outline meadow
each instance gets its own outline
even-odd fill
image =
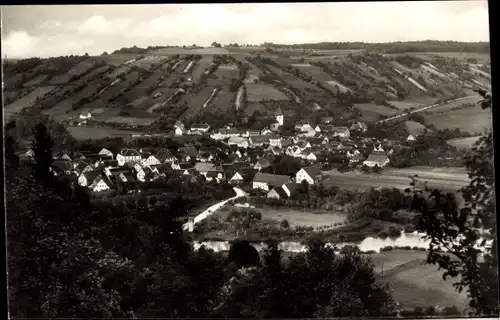
[[[247,92],[247,100],[250,102],[256,102],[264,100],[289,100],[289,97],[282,92],[270,85],[266,84],[257,84],[250,83],[246,84]]]
[[[51,91],[56,87],[54,86],[42,86],[44,87],[39,87],[35,89],[31,92],[27,94],[7,105],[3,109],[5,118],[8,119],[15,114],[19,112],[24,108],[29,108],[34,106],[37,98],[41,99],[45,95]]]

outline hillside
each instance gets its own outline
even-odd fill
[[[287,117],[295,119],[317,115],[328,115],[343,121],[359,121],[372,122],[410,110],[457,98],[473,95],[473,87],[488,88],[490,83],[489,55],[485,53],[481,45],[471,46],[459,53],[452,52],[453,48],[461,46],[452,43],[447,48],[432,42],[416,49],[417,43],[408,43],[405,49],[413,51],[405,54],[403,45],[394,45],[392,50],[379,46],[328,49],[319,45],[287,46],[207,48],[123,48],[112,53],[99,56],[78,56],[10,61],[4,64],[5,90],[4,110],[7,122],[21,112],[37,115],[41,112],[70,125],[83,113],[91,112],[93,125],[116,129],[157,131],[170,130],[171,119],[180,119],[187,122],[204,121],[218,128],[231,122],[237,125],[252,115],[271,116],[279,106]],[[438,113],[426,112],[426,119],[436,127],[458,128],[467,132],[471,117],[477,116],[470,109],[461,105]],[[484,115],[480,115],[472,131],[476,132],[490,125]],[[453,119],[453,124],[445,125],[440,119]]]

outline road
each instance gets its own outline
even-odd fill
[[[211,206],[204,211],[194,217],[194,224],[196,224],[202,221],[214,213],[222,207],[228,202],[235,199],[245,196],[247,194],[242,190],[236,187],[232,189],[236,192],[236,196],[230,198],[217,203]],[[183,230],[188,230],[189,224],[190,223],[185,223],[183,226]]]
[[[336,170],[323,172],[325,176],[323,184],[336,186],[341,188],[364,189],[373,187],[375,188],[379,187],[396,188],[403,190],[409,187],[411,181],[409,177],[418,174],[418,178],[422,183],[427,180],[427,186],[432,189],[436,188],[448,191],[457,190],[471,182],[467,174],[464,169],[457,169],[456,172],[451,171],[445,172],[433,171],[433,169],[424,167],[416,167],[414,168],[402,169],[388,168],[379,174],[367,174],[356,171],[341,173]]]
[[[475,95],[470,95],[472,96],[463,97],[447,101],[447,102],[435,104],[417,109],[412,111],[401,114],[384,119],[379,121],[378,123],[383,123],[400,118],[415,113],[421,112],[429,109],[448,104],[454,102],[468,99],[477,96]]]

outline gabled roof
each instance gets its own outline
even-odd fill
[[[291,195],[293,195],[301,186],[300,184],[292,182],[290,182],[283,185],[290,191]]]
[[[93,171],[88,171],[82,174],[86,178],[88,186],[89,185],[91,185],[98,176],[102,174],[102,171],[100,170],[91,170]]]
[[[252,168],[244,168],[242,169],[237,170],[231,175],[231,179],[233,175],[237,173],[242,177],[244,182],[248,183],[252,181],[257,172],[258,171]]]
[[[75,171],[79,172],[83,171],[86,167],[90,166],[87,162],[83,161],[79,161],[78,163],[77,161],[77,164],[75,168]]]
[[[132,156],[136,157],[140,157],[141,156],[140,154],[137,150],[133,149],[127,149],[123,154],[123,156],[128,157],[132,157]]]
[[[280,116],[284,114],[283,113],[280,107],[279,106],[275,113],[276,116]]]
[[[278,175],[265,173],[257,172],[254,177],[253,180],[255,182],[260,182],[275,186],[281,186],[281,185],[289,182],[290,181],[290,177],[285,175]]]
[[[56,167],[64,171],[71,170],[72,168],[72,162],[67,160],[55,160],[57,161],[53,161],[52,164],[53,167]]]
[[[280,199],[282,198],[286,198],[287,196],[287,194],[281,186],[273,188],[271,191],[270,190],[268,194],[274,191],[275,192],[278,194]]]
[[[105,167],[117,167],[118,165],[118,161],[116,160],[104,160],[101,165]]]
[[[215,165],[213,163],[209,163],[199,162],[197,163],[196,163],[194,167],[196,171],[201,172],[206,172],[211,171],[215,169]]]
[[[273,134],[271,135],[269,135],[267,136],[269,140],[282,140],[282,139],[279,135]]]
[[[388,159],[387,155],[379,153],[371,153],[367,159],[365,160],[367,161],[379,163],[383,163],[384,162]]]
[[[213,170],[215,171],[208,171],[207,173],[207,177],[216,178],[219,174],[223,174],[221,175],[224,176],[224,172],[222,171],[217,171]]]
[[[250,136],[249,139],[250,139],[252,143],[268,143],[269,141],[269,136],[263,135],[253,135],[255,136]]]
[[[176,158],[172,153],[171,151],[165,148],[161,148],[156,154],[155,157],[161,162],[163,162],[167,160],[168,159],[174,159]]]
[[[243,137],[235,136],[233,136],[229,138],[228,143],[235,144],[244,143],[242,142],[247,141],[247,139]]]
[[[192,163],[179,163],[179,167],[183,170],[189,169],[193,169],[194,167]]]
[[[310,166],[302,168],[309,176],[313,178],[317,176],[322,174],[321,171],[318,167],[314,166]]]

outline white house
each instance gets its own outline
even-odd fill
[[[269,145],[273,147],[277,147],[281,148],[282,146],[282,141],[281,137],[277,136],[270,136],[269,139]]]
[[[121,152],[122,153],[117,154],[116,160],[118,161],[120,166],[124,164],[120,164],[120,163],[139,162],[143,159],[142,158],[141,154],[136,150],[132,149],[126,149]]]
[[[299,170],[296,175],[296,182],[301,184],[304,180],[310,184],[314,184],[317,182],[321,180],[322,175],[321,171],[318,167],[312,166],[308,166],[310,167],[305,167]]]
[[[89,184],[89,189],[93,192],[99,192],[106,191],[111,189],[111,184],[109,180],[101,175],[99,175],[93,182],[90,186]]]
[[[142,165],[145,166],[157,165],[161,163],[154,155],[150,154],[151,155],[144,155],[141,162]]]
[[[285,175],[277,175],[258,172],[257,172],[254,177],[252,183],[252,187],[255,189],[261,189],[267,191],[274,187],[280,186],[286,183],[290,182],[290,177]]]
[[[295,125],[295,129],[300,131],[303,132],[308,132],[315,131],[315,129],[310,125],[312,124],[306,123],[299,123]]]
[[[177,136],[182,136],[184,134],[185,130],[184,128],[176,127],[174,130],[174,134]]]
[[[282,108],[278,108],[275,114],[275,117],[277,122],[277,124],[278,122],[281,127],[284,123],[284,115],[281,109]]]
[[[230,137],[228,141],[228,145],[236,145],[241,148],[247,148],[249,147],[249,143],[247,138],[234,136],[232,137]]]
[[[93,183],[96,178],[101,174],[101,171],[99,170],[91,170],[93,171],[89,171],[81,173],[78,178],[78,184],[83,187],[86,187]]]
[[[365,165],[369,167],[374,167],[376,166],[381,167],[385,167],[389,162],[390,161],[387,155],[383,154],[375,153],[373,153],[369,155],[369,156],[363,163],[363,165]]]
[[[273,133],[273,131],[268,128],[266,128],[261,131],[261,135],[269,135]]]
[[[333,136],[336,137],[344,138],[348,138],[350,137],[350,133],[348,128],[346,127],[333,127],[332,130]]]
[[[79,115],[79,118],[83,120],[86,120],[91,119],[92,116],[90,112],[83,112],[83,113]]]
[[[210,127],[211,126],[206,123],[200,124],[201,123],[196,123],[192,125],[190,129],[193,132],[200,132],[204,133],[209,131]]]
[[[307,160],[312,161],[317,161],[317,157],[315,153],[314,152],[310,152],[306,157]]]

